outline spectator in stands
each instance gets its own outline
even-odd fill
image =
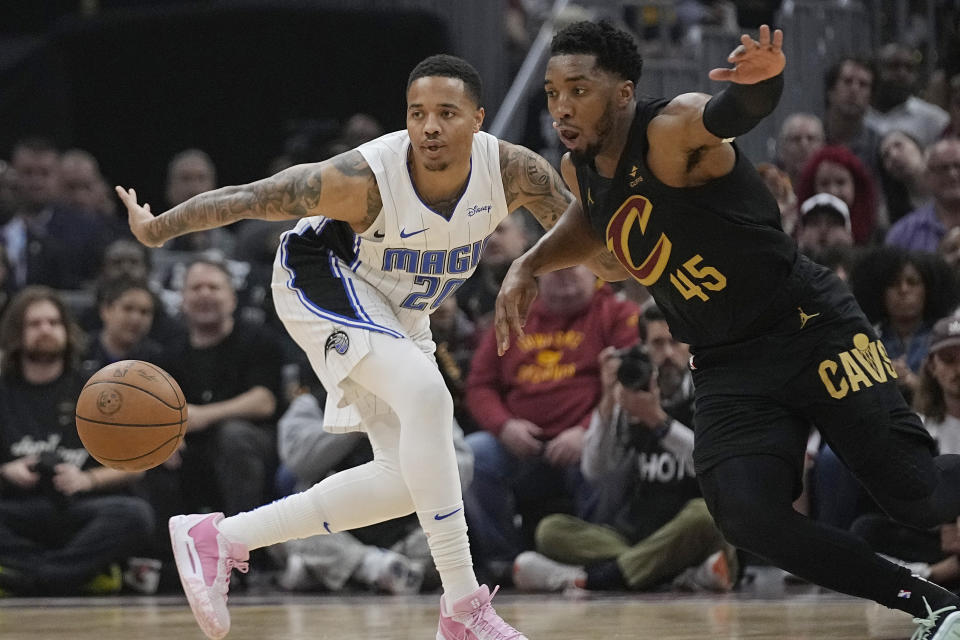
[[[97,305],[102,324],[101,330],[94,336],[90,336],[89,344],[82,357],[82,369],[86,375],[91,375],[104,366],[118,361],[131,359],[155,362],[160,358],[162,350],[159,344],[148,338],[155,310],[155,299],[146,281],[121,276],[103,282],[97,295]]]
[[[880,49],[877,59],[878,74],[873,97],[873,107],[868,113],[866,123],[882,136],[892,130],[906,131],[925,148],[939,138],[950,120],[949,116],[943,109],[916,96],[918,87],[921,58],[920,52],[908,45],[897,43],[888,43]]]
[[[552,514],[541,521],[536,532],[536,552],[522,552],[514,563],[514,584],[522,590],[557,591],[572,587],[608,590],[648,590],[672,580],[677,587],[699,590],[730,591],[736,568],[735,550],[723,541],[700,494],[693,468],[692,392],[682,404],[687,422],[680,421],[665,403],[659,381],[662,370],[665,382],[679,374],[689,379],[689,369],[679,360],[690,351],[672,338],[662,314],[655,307],[645,314],[647,348],[636,346],[625,353],[609,348],[600,353],[603,396],[592,414],[581,463],[582,472],[600,499],[600,508],[587,520],[564,514]]]
[[[829,193],[843,200],[849,209],[854,244],[863,245],[870,243],[877,228],[877,209],[876,190],[873,179],[863,165],[846,147],[828,146],[820,149],[812,155],[803,169],[800,178],[795,184],[798,199],[801,203],[817,193]]]
[[[198,149],[187,149],[174,155],[168,164],[165,191],[168,209],[178,205],[196,195],[215,189],[217,185],[217,178],[215,165],[208,154]],[[189,234],[175,238],[170,242],[168,248],[174,251],[203,251],[209,249],[219,249],[227,256],[231,256],[234,250],[235,240],[233,233],[225,228],[219,228]]]
[[[534,242],[533,233],[526,222],[526,214],[521,211],[515,211],[502,220],[486,243],[479,263],[474,273],[457,291],[457,299],[460,306],[480,332],[492,324],[495,301],[503,278],[512,262],[522,254]]]
[[[794,236],[799,219],[798,202],[790,179],[786,172],[769,163],[764,162],[756,165],[757,170],[763,178],[767,186],[776,199],[780,210],[781,225],[785,233]]]
[[[276,414],[281,396],[281,368],[283,364],[278,345],[272,334],[234,318],[237,300],[230,276],[223,262],[199,257],[187,267],[184,283],[182,309],[189,334],[167,346],[158,364],[178,380],[187,401],[189,417],[185,447],[182,451],[182,465],[176,469],[161,467],[148,471],[146,479],[161,523],[165,523],[170,515],[187,511],[221,511],[232,514],[252,509],[272,498],[272,483],[276,467]],[[169,550],[165,524],[158,533],[162,550]]]
[[[806,113],[796,113],[787,117],[782,124],[777,140],[776,155],[776,163],[778,167],[786,172],[792,184],[796,187],[802,170],[812,155],[824,145],[825,137],[822,123],[817,116]]]
[[[85,211],[68,208],[61,205],[60,153],[52,143],[44,139],[32,138],[15,143],[11,161],[16,175],[19,207],[16,213],[0,232],[13,268],[13,280],[18,288],[28,284],[42,284],[63,289],[76,289],[94,277],[108,239],[107,231],[98,217]]]
[[[929,191],[925,177],[924,151],[916,141],[906,133],[898,130],[892,130],[881,139],[879,153],[880,159],[879,176],[887,211],[888,220],[892,224],[899,220],[908,213],[921,207],[930,200]]]
[[[476,566],[498,578],[509,572],[517,553],[532,546],[532,533],[539,517],[551,512],[576,510],[583,486],[579,466],[586,429],[601,392],[598,354],[609,345],[620,348],[636,343],[637,306],[616,296],[608,286],[597,287],[596,279],[589,270],[581,265],[541,276],[540,289],[526,323],[526,335],[504,357],[498,357],[493,327],[482,333],[468,379],[466,395],[468,409],[482,429],[467,436],[475,458],[474,482],[464,496]],[[524,542],[514,523],[515,514],[523,514],[524,533],[531,539]]]
[[[395,594],[415,593],[423,587],[430,589],[439,584],[425,536],[414,514],[350,531],[285,542],[276,548],[285,556],[285,568],[278,581],[282,588],[296,591],[309,590],[321,587],[331,591],[341,591],[350,581],[369,589]],[[369,441],[363,432],[332,434],[324,431],[322,404],[314,393],[305,393],[296,397],[279,421],[279,452],[281,463],[296,476],[298,491],[311,486],[336,471],[368,462],[374,458]],[[462,487],[469,486],[473,471],[473,455],[455,421],[453,436]],[[432,578],[424,583],[425,572]]]
[[[142,474],[114,470],[100,466],[81,445],[75,426],[76,400],[85,380],[77,366],[82,335],[56,293],[45,287],[27,287],[16,296],[0,324],[0,346],[3,356],[0,377],[0,589],[23,595],[69,594],[84,591],[117,591],[120,587],[119,568],[108,577],[94,578],[139,550],[154,524],[152,508],[142,499],[123,494],[125,489]]]
[[[891,227],[886,237],[886,244],[917,251],[936,251],[947,230],[960,225],[960,138],[947,138],[934,143],[925,153],[925,179],[930,190],[932,201],[905,216]]]
[[[857,300],[869,320],[875,323],[877,331],[898,375],[898,382],[907,393],[917,390],[919,382],[917,375],[927,354],[930,328],[937,319],[950,313],[958,303],[957,283],[953,272],[940,256],[927,253],[911,253],[895,247],[880,247],[864,254],[852,276],[852,289]]]
[[[871,101],[874,73],[870,62],[861,58],[848,56],[840,59],[829,68],[825,75],[825,90],[826,108],[824,118],[824,125],[826,144],[846,146],[872,174],[876,174],[879,137],[877,133],[865,123],[865,117]]]
[[[149,251],[145,246],[134,240],[120,239],[114,241],[107,246],[99,274],[90,296],[89,307],[79,316],[79,325],[89,335],[96,335],[103,327],[100,311],[101,300],[100,295],[111,282],[118,279],[133,280],[145,280],[154,299],[152,320],[149,331],[149,338],[159,344],[166,344],[185,333],[185,329],[177,318],[180,296],[179,292],[166,291],[153,276]]]
[[[62,187],[62,200],[67,206],[96,214],[105,227],[110,240],[122,237],[131,237],[125,214],[117,205],[118,201],[103,176],[96,158],[90,153],[81,149],[70,149],[62,154],[60,161],[60,171]]]
[[[920,388],[914,400],[914,407],[922,416],[925,427],[935,439],[941,454],[960,454],[960,317],[945,317],[936,322],[931,333],[929,353],[922,368]],[[882,513],[863,515],[854,522],[852,529],[876,550],[909,567],[914,574],[944,586],[955,586],[960,580],[960,546],[956,523],[936,529],[923,531],[897,524]]]
[[[845,202],[839,198],[828,193],[818,193],[805,200],[800,208],[801,219],[797,235],[799,249],[810,256],[818,257],[824,249],[839,246],[849,246],[853,243],[849,210]]]

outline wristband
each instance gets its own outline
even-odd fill
[[[754,84],[742,84],[732,83],[711,98],[703,108],[703,128],[720,139],[729,139],[747,133],[776,108],[783,89],[783,73]]]

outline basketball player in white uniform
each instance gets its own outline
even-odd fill
[[[524,206],[547,228],[557,221],[572,199],[549,164],[534,153],[480,132],[484,114],[480,101],[480,79],[475,69],[459,58],[444,55],[427,58],[413,70],[407,84],[407,127],[321,163],[295,166],[262,181],[204,193],[156,217],[136,200],[135,191],[116,188],[128,209],[131,230],[145,245],[156,246],[185,233],[222,226],[244,218],[276,220],[302,218],[281,240],[274,268],[273,290],[277,311],[291,335],[304,349],[328,393],[324,427],[333,431],[364,429],[376,454],[373,462],[338,473],[303,492],[228,519],[216,514],[174,516],[169,523],[180,578],[197,620],[209,638],[222,638],[230,628],[226,599],[231,568],[247,571],[248,551],[287,540],[352,529],[416,512],[444,586],[437,640],[493,640],[525,638],[494,613],[489,588],[478,585],[473,571],[452,437],[453,401],[434,362],[428,315],[474,271],[487,238],[510,211]],[[620,269],[611,262],[593,265],[600,275],[623,277]]]

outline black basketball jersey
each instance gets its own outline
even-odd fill
[[[729,174],[697,187],[675,188],[661,183],[645,165],[649,145],[646,133],[649,121],[669,102],[666,98],[639,102],[626,145],[612,180],[598,175],[592,161],[575,162],[582,201],[591,224],[627,271],[649,290],[666,317],[673,336],[698,348],[737,342],[760,333],[786,310],[770,307],[776,294],[788,277],[797,255],[796,242],[782,231],[778,204],[749,160],[738,151],[735,166]]]

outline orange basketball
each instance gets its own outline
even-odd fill
[[[103,465],[119,470],[136,471],[152,468],[164,462],[179,446],[186,432],[187,410],[184,396],[177,382],[162,369],[150,363],[136,360],[125,360],[105,366],[93,375],[84,386],[77,401],[76,420],[78,434],[86,450]]]

